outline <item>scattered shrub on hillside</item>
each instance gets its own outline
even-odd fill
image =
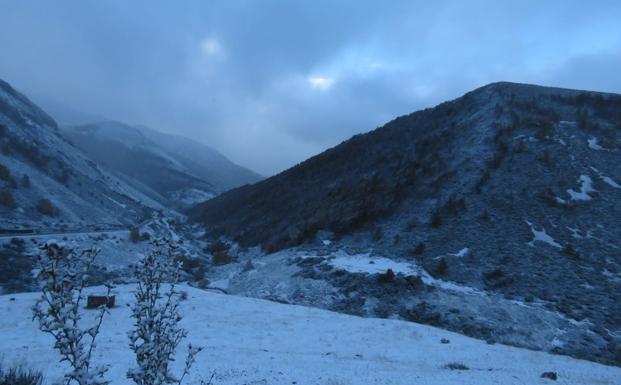
[[[255,268],[253,262],[252,264],[252,260],[248,259],[245,263],[242,270],[243,272],[247,272],[252,270]]]
[[[265,253],[270,254],[274,253],[279,250],[276,244],[272,242],[270,242],[262,245],[262,249]]]
[[[12,194],[9,190],[0,190],[0,205],[11,208],[14,208],[16,205],[14,198]]]
[[[555,134],[553,122],[548,119],[542,118],[535,122],[537,129],[535,136],[537,139],[543,141],[552,138]]]
[[[199,259],[184,255],[181,255],[176,257],[177,262],[181,263],[181,269],[184,271],[189,273],[200,266],[201,264]]]
[[[505,273],[502,269],[498,268],[488,271],[483,274],[483,279],[486,286],[490,288],[499,288],[504,287],[509,285],[513,282],[513,278]],[[502,262],[506,264],[506,261]]]
[[[228,250],[230,248],[227,244],[220,240],[217,241],[212,243],[205,247],[204,251],[207,253],[212,254],[218,251],[224,250]]]
[[[10,156],[12,153],[12,152],[11,148],[9,144],[5,143],[4,145],[3,143],[1,150],[2,154],[6,156]]]
[[[575,257],[579,257],[579,254],[574,248],[571,244],[566,244],[563,249],[563,253],[570,256]]]
[[[585,130],[589,129],[589,121],[588,112],[583,107],[578,113],[577,123],[579,128]]]
[[[5,166],[2,164],[0,164],[0,180],[9,181],[11,178],[11,173],[9,169]]]
[[[383,237],[383,231],[381,227],[377,227],[374,231],[372,236],[372,240],[376,242],[380,241]]]
[[[482,213],[480,217],[482,220],[486,221],[490,221],[491,219],[490,213],[489,213],[487,209],[485,209]]]
[[[432,214],[429,225],[433,228],[438,228],[441,226],[442,222],[442,218],[441,214],[439,210],[435,210]]]
[[[488,163],[489,167],[493,169],[495,169],[499,168],[508,151],[508,147],[507,143],[503,142],[499,142],[498,146],[492,158]]]
[[[201,281],[205,278],[205,274],[206,270],[203,264],[200,264],[195,270],[193,276],[194,280],[197,281]]]
[[[401,239],[400,234],[395,234],[395,236],[393,238],[393,244],[397,245],[398,244],[400,243]]]
[[[499,268],[496,268],[485,273],[484,276],[485,279],[497,279],[503,277],[504,275],[503,271]]]
[[[24,174],[20,180],[20,185],[24,188],[30,188],[31,185],[29,176],[25,174]]]
[[[141,240],[141,238],[140,233],[138,228],[131,228],[130,230],[129,239],[131,242],[136,243],[140,242]]]
[[[150,233],[146,232],[143,232],[141,236],[141,239],[144,241],[148,241],[152,238],[151,237]]]
[[[66,167],[64,163],[59,163],[60,170],[56,176],[57,180],[64,185],[67,185],[68,182],[71,174],[70,170]]]
[[[456,198],[452,195],[445,203],[443,206],[443,211],[448,213],[452,215],[456,215],[460,213],[461,212],[466,210],[466,205],[465,198],[461,197],[460,198]]]
[[[525,150],[525,141],[523,140],[518,140],[516,145],[514,149],[514,153],[523,153]]]
[[[41,372],[25,368],[21,366],[16,367],[12,367],[7,369],[0,366],[0,385],[42,385],[43,376]]]
[[[494,109],[494,113],[496,118],[498,118],[502,115],[503,111],[503,107],[498,103],[496,103]]]
[[[39,200],[36,207],[39,212],[44,215],[52,217],[56,215],[57,214],[57,210],[49,199],[44,198]]]
[[[547,149],[545,149],[542,154],[538,159],[541,163],[548,167],[551,167],[554,163],[551,155],[549,150]]]
[[[217,266],[222,265],[228,264],[232,262],[232,258],[233,257],[228,254],[228,250],[221,250],[214,252],[212,258],[212,263]]]
[[[420,255],[424,253],[425,249],[425,245],[423,242],[419,242],[412,251],[411,253],[414,255]]]
[[[12,138],[10,142],[11,149],[16,151],[20,153],[28,160],[38,168],[43,169],[47,167],[49,160],[49,158],[42,153],[38,148],[36,143],[31,143]]]
[[[390,269],[387,269],[385,273],[379,274],[378,278],[378,282],[383,283],[389,283],[393,282],[395,278],[395,274],[393,270],[389,268]]]
[[[441,257],[438,263],[438,264],[435,269],[435,273],[438,275],[444,275],[446,272],[448,268],[448,264],[445,258]]]
[[[206,252],[212,254],[212,265],[224,265],[232,262],[232,257],[229,253],[229,246],[225,243],[219,240],[204,248]]]
[[[475,185],[475,192],[476,194],[480,194],[482,190],[482,188],[489,180],[491,176],[491,173],[489,169],[488,169],[484,171],[484,172],[478,180]]]
[[[4,136],[5,135],[7,131],[6,127],[2,124],[0,124],[0,136]]]

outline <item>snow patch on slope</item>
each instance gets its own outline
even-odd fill
[[[372,256],[368,253],[351,255],[339,250],[334,258],[330,259],[328,262],[333,268],[347,271],[351,273],[374,274],[385,273],[389,268],[396,274],[402,274],[408,276],[419,276],[425,284],[452,291],[466,293],[483,293],[471,287],[460,285],[455,283],[434,278],[423,268],[413,263],[405,262],[399,262],[385,257],[377,256]]]
[[[527,243],[531,246],[535,246],[535,242],[542,242],[550,245],[554,247],[561,248],[561,245],[557,242],[549,235],[546,233],[545,228],[542,227],[541,230],[537,230],[531,222],[527,221],[526,222],[530,227],[531,231],[533,235],[533,240]]]
[[[593,188],[592,183],[592,179],[587,175],[581,175],[578,180],[580,184],[580,190],[576,191],[572,189],[566,189],[567,192],[570,196],[572,200],[581,201],[587,201],[592,199],[589,193],[598,191]]]
[[[593,171],[597,173],[598,175],[602,180],[602,181],[612,187],[621,189],[621,185],[619,185],[616,181],[600,172],[599,170],[594,167],[590,167]]]
[[[598,139],[594,137],[592,137],[587,140],[588,144],[588,147],[594,150],[598,151],[602,151],[602,150],[606,151],[607,149],[598,144]]]

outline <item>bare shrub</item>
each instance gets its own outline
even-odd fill
[[[41,248],[41,252],[38,258],[38,270],[37,278],[41,285],[42,294],[33,307],[33,319],[37,320],[40,330],[51,335],[55,341],[54,348],[60,352],[61,362],[68,362],[72,369],[64,375],[66,384],[93,385],[109,384],[103,377],[108,369],[102,366],[92,366],[91,357],[95,344],[95,340],[99,332],[106,309],[104,305],[100,307],[93,326],[87,328],[81,327],[81,303],[84,298],[83,291],[87,283],[88,273],[98,253],[98,249],[85,249],[80,252],[69,250],[55,243],[46,243]],[[110,287],[108,287],[108,297],[110,292]]]
[[[138,385],[151,385],[180,384],[185,376],[189,373],[197,354],[203,349],[189,344],[184,368],[179,378],[174,377],[170,370],[170,364],[174,359],[175,352],[180,343],[187,335],[187,331],[179,326],[179,322],[182,318],[179,312],[179,306],[181,299],[181,294],[175,289],[180,276],[180,263],[175,262],[176,247],[171,241],[153,240],[151,244],[153,250],[140,260],[134,270],[134,275],[138,282],[137,288],[134,294],[135,302],[131,307],[135,328],[128,333],[130,341],[130,347],[135,354],[137,366],[127,371],[127,377],[131,379]]]

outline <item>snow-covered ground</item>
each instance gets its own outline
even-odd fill
[[[558,372],[558,384],[621,384],[621,369],[569,358],[500,345],[494,345],[428,326],[394,320],[361,318],[305,307],[279,304],[262,300],[217,294],[183,286],[189,297],[182,304],[183,324],[189,331],[188,341],[204,346],[206,350],[199,355],[191,377],[187,379],[186,384],[198,384],[201,378],[208,379],[215,370],[214,384],[323,384],[328,385],[365,384],[537,384],[554,383],[539,376],[546,371]],[[62,371],[49,337],[38,331],[31,319],[30,308],[37,296],[36,292],[0,296],[0,350],[4,363],[23,363],[44,371],[46,383],[50,383],[61,376]],[[96,351],[96,359],[111,366],[107,377],[115,384],[129,384],[124,374],[133,361],[128,345],[126,331],[132,326],[127,303],[131,301],[132,285],[117,288],[117,306],[105,320]],[[466,365],[470,370],[449,370],[444,365],[457,362]],[[440,343],[443,338],[450,340],[448,344]],[[176,365],[182,365],[181,356]]]

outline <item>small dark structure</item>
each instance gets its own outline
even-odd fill
[[[556,372],[545,372],[539,377],[544,378],[546,378],[551,380],[556,381],[558,377]]]
[[[105,296],[107,295],[88,295],[87,300],[87,304],[86,309],[92,309],[97,308],[103,305],[107,306],[109,308],[113,308],[115,305],[115,295]]]

